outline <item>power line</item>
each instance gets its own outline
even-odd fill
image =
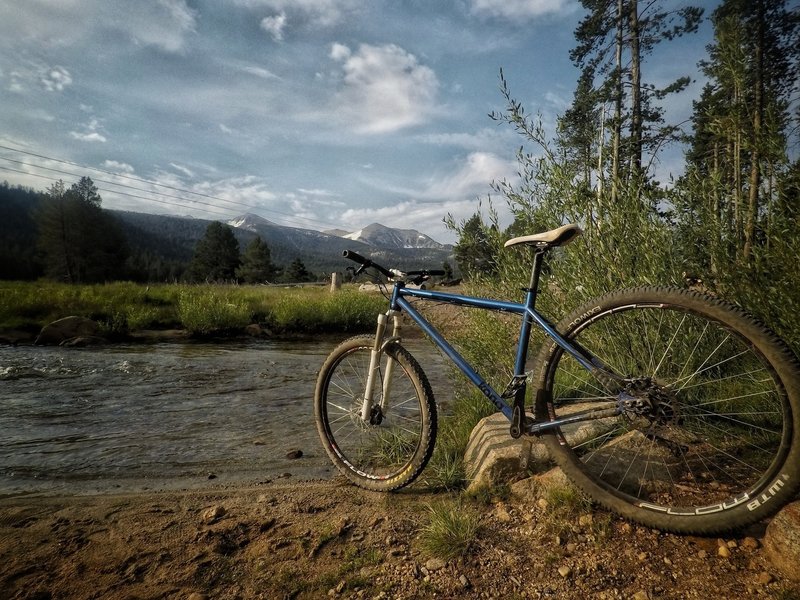
[[[162,193],[127,185],[109,181],[98,178],[92,181],[126,188],[132,190],[157,194],[158,196],[177,199],[214,208],[222,208],[209,203],[198,200],[190,200],[177,196]],[[73,173],[50,167],[46,167],[41,165],[31,165],[25,162],[5,157],[0,157],[0,159],[25,166],[41,169],[71,176],[76,176]],[[150,200],[150,197],[144,197],[116,190],[102,189],[104,191],[146,200]],[[192,208],[189,206],[153,199],[153,201],[171,205],[180,208]]]
[[[191,208],[186,206],[180,205],[170,202],[159,200],[155,198],[140,196],[116,190],[110,190],[105,188],[97,187],[98,190],[144,200],[179,208]],[[52,177],[33,173],[0,165],[0,170],[9,171],[52,181],[59,181],[59,178]],[[201,212],[213,213],[213,210],[200,208]],[[224,212],[217,212],[218,215],[229,216],[229,214]],[[209,204],[213,208],[217,208]]]
[[[129,175],[117,173],[111,171],[45,155],[1,144],[0,149],[6,150],[78,168],[107,174],[116,177],[168,189],[182,193],[201,197],[240,206],[251,211],[261,211],[281,216],[291,224],[293,218],[295,225],[304,226],[299,221],[304,221],[331,228],[340,228],[340,225],[270,209],[266,209],[241,202],[149,180]],[[193,200],[159,192],[155,192],[120,183],[97,179],[107,184],[177,199],[193,203],[220,208],[214,205],[197,200]],[[24,162],[4,157],[0,157],[12,162],[35,168],[47,170],[77,177],[77,174],[40,165],[30,165]],[[118,190],[103,190],[112,193],[125,195],[148,201],[152,199],[124,193]],[[179,205],[153,199],[152,200],[161,204],[172,205],[181,208],[193,208],[189,206]],[[23,171],[16,171],[12,169],[5,169],[28,175],[36,175]],[[47,179],[54,179],[42,176],[38,176]]]

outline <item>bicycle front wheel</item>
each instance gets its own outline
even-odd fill
[[[800,398],[798,362],[790,350],[772,333],[741,310],[717,299],[685,290],[665,288],[642,288],[612,293],[588,303],[566,318],[558,328],[564,337],[583,348],[627,381],[623,384],[597,380],[557,345],[544,347],[537,360],[538,392],[535,411],[538,420],[553,420],[584,409],[623,407],[619,416],[561,426],[542,435],[552,455],[568,476],[597,502],[627,518],[655,528],[684,533],[710,533],[738,528],[772,514],[793,497],[800,481]]]
[[[315,419],[323,446],[336,467],[349,479],[360,487],[380,491],[396,490],[414,481],[424,468],[432,455],[437,427],[437,413],[430,385],[420,366],[410,353],[397,343],[389,344],[385,350],[380,376],[375,383],[370,418],[366,422],[362,417],[362,407],[374,338],[360,335],[344,342],[331,353],[319,373],[315,394]],[[387,371],[391,378],[386,381]]]

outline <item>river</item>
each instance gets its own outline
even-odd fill
[[[0,348],[0,496],[36,493],[106,493],[114,491],[180,489],[231,483],[255,483],[281,477],[328,478],[335,472],[318,440],[313,415],[313,392],[318,369],[338,339],[307,340],[229,341],[222,343],[166,343],[142,345],[116,345],[79,349],[25,346]],[[450,389],[444,358],[425,340],[413,340],[405,344],[425,367],[439,403]],[[302,450],[299,460],[286,457],[291,450]]]

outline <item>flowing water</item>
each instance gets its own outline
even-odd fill
[[[313,393],[317,371],[338,340],[326,339],[310,341],[261,341],[210,343],[167,343],[148,345],[119,345],[80,349],[40,347],[0,347],[0,496],[30,493],[87,493],[143,489],[181,489],[220,483],[256,482],[290,475],[297,478],[327,478],[335,472],[319,442],[313,418]],[[405,344],[425,368],[439,402],[448,389],[445,361],[427,342],[413,340]],[[286,453],[301,449],[303,457],[291,460]]]

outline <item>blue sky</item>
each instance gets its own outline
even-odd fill
[[[0,180],[45,190],[57,177],[69,184],[89,174],[101,190],[105,207],[224,220],[249,211],[278,223],[321,230],[337,227],[353,231],[373,222],[417,229],[445,243],[455,240],[441,222],[445,214],[468,218],[486,198],[493,180],[516,178],[515,153],[522,140],[506,127],[495,125],[486,114],[504,108],[497,82],[502,67],[514,93],[530,113],[540,112],[549,129],[570,102],[577,72],[567,57],[582,10],[578,2],[562,0],[5,0],[0,7]],[[707,27],[698,35],[679,40],[648,60],[647,80],[662,84],[684,74],[699,78],[696,65],[708,40]],[[668,105],[671,120],[688,118],[701,81]],[[675,152],[658,166],[662,178],[680,166]]]

